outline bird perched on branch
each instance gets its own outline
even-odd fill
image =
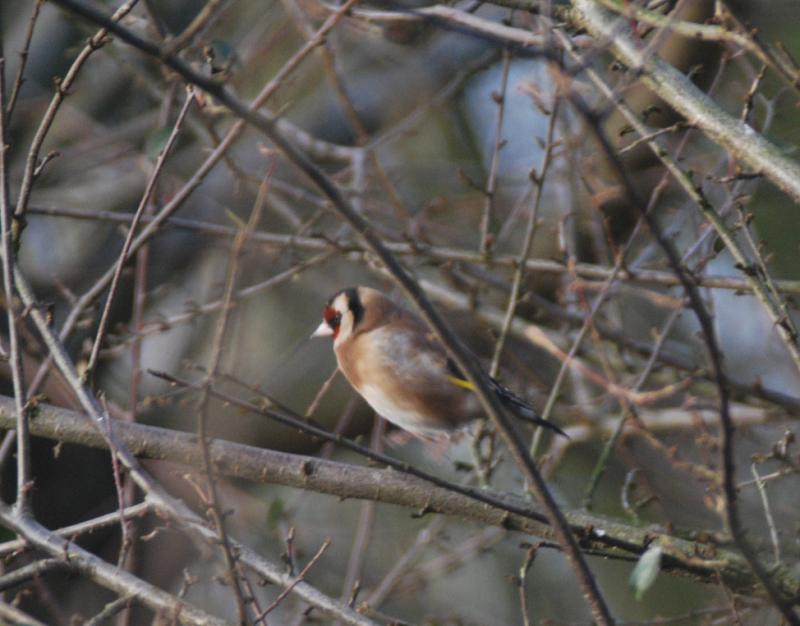
[[[339,368],[350,383],[378,414],[401,428],[423,438],[438,438],[462,427],[484,414],[473,385],[465,379],[436,338],[421,319],[372,288],[360,286],[342,290],[331,297],[323,311],[323,320],[311,337],[331,336]],[[507,409],[518,418],[540,425],[566,436],[560,428],[540,417],[530,405],[493,379],[489,378],[492,390]]]

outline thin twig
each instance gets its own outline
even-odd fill
[[[318,408],[321,402],[329,390],[339,374],[339,370],[337,366],[326,379],[319,389],[304,413],[304,417],[308,418],[312,417]]]
[[[102,28],[92,36],[76,58],[63,78],[56,83],[55,92],[32,141],[27,157],[19,190],[14,215],[14,225],[15,229],[13,237],[14,246],[18,246],[21,233],[24,228],[27,207],[36,177],[36,171],[39,165],[39,156],[42,145],[49,132],[61,105],[89,57],[97,50],[108,42],[107,30]],[[129,13],[138,0],[129,0],[115,11],[110,19],[113,24]]]
[[[144,605],[173,617],[184,624],[200,626],[226,626],[227,622],[204,611],[106,562],[90,552],[53,533],[28,516],[17,516],[5,504],[0,504],[0,520],[2,524],[26,539],[30,544],[60,560],[68,562],[72,567],[96,582],[114,591],[135,598]]]
[[[536,48],[546,42],[546,38],[522,28],[516,28],[489,20],[457,8],[443,5],[433,5],[414,9],[404,8],[398,11],[387,11],[360,9],[356,9],[352,11],[353,16],[369,22],[433,22],[452,27],[454,30],[470,32],[494,41],[505,42],[526,48]],[[339,7],[330,3],[327,7],[329,11]]]
[[[22,48],[19,53],[20,58],[20,62],[8,101],[6,108],[6,121],[11,120],[16,103],[22,86],[25,81],[24,76],[35,26],[45,0],[36,0],[29,20],[24,43]]]
[[[388,598],[401,577],[406,574],[425,549],[436,542],[448,519],[438,515],[432,520],[430,524],[417,533],[414,543],[399,557],[395,559],[391,567],[374,589],[365,600],[365,605],[374,609],[380,607]]]
[[[52,531],[63,537],[75,538],[81,535],[119,523],[121,514],[126,520],[141,517],[152,509],[151,504],[143,502],[126,508],[122,512],[118,511],[103,515],[72,525]],[[0,557],[24,550],[27,546],[26,541],[19,539],[0,543]]]
[[[0,592],[4,592],[19,585],[28,583],[33,579],[54,570],[68,570],[72,568],[70,564],[58,558],[48,558],[39,560],[19,568],[0,576]]]
[[[0,254],[2,258],[2,278],[6,304],[9,348],[8,360],[11,371],[16,410],[17,452],[17,494],[15,510],[22,515],[30,510],[31,470],[31,453],[28,420],[24,406],[25,398],[21,350],[18,331],[18,318],[13,277],[14,250],[13,233],[13,217],[10,203],[9,188],[9,169],[7,161],[9,143],[5,97],[5,56],[3,34],[0,31],[0,238]]]
[[[368,553],[370,539],[372,535],[376,512],[376,503],[371,501],[362,503],[358,521],[343,579],[340,599],[353,605],[355,600],[353,593],[359,582],[362,569]],[[376,414],[372,430],[370,447],[377,452],[383,452],[383,441],[387,422]]]
[[[107,622],[112,617],[124,610],[130,608],[133,603],[133,598],[129,596],[122,596],[110,602],[98,613],[93,617],[83,623],[83,626],[101,626]]]
[[[141,331],[146,302],[147,283],[150,249],[149,245],[145,245],[136,253],[131,324],[135,332]],[[137,421],[137,410],[142,371],[141,363],[142,353],[142,339],[137,335],[132,341],[130,354],[131,368],[129,391],[129,409],[126,413],[126,418],[133,422]],[[136,571],[138,552],[136,548],[136,541],[139,534],[139,526],[133,522],[129,522],[123,518],[121,523],[132,543],[126,553],[121,546],[118,560],[119,566],[133,572]],[[122,511],[132,505],[136,498],[137,488],[134,482],[123,476],[124,486]],[[130,626],[132,616],[132,612],[123,607],[115,626]],[[154,206],[149,202],[143,214],[151,214]]]
[[[133,546],[133,539],[129,534],[130,527],[124,513],[126,506],[124,493],[123,480],[119,460],[116,455],[112,451],[111,456],[111,461],[115,490],[117,498],[121,537],[120,546],[117,562],[117,567],[122,567],[125,561],[128,550]],[[104,410],[109,411],[104,397],[102,398]]]
[[[52,624],[48,625],[38,620],[21,610],[17,607],[0,600],[0,617],[4,618],[14,624],[23,624],[26,626],[52,626]]]
[[[326,538],[315,555],[309,561],[298,574],[292,584],[289,585],[258,617],[255,623],[262,622],[266,623],[265,619],[270,612],[276,608],[291,591],[295,586],[304,580],[308,573],[314,566],[322,556],[331,543],[330,538]]]
[[[135,212],[116,264],[110,284],[109,291],[100,319],[86,369],[84,374],[87,381],[93,381],[99,351],[103,341],[110,314],[111,309],[119,284],[120,277],[127,260],[137,227],[146,207],[150,201],[160,174],[166,161],[168,155],[176,141],[184,120],[195,97],[192,90],[188,90],[184,103],[176,119],[167,141],[159,154],[138,206]]]
[[[222,508],[213,464],[208,444],[208,412],[211,385],[218,374],[231,312],[234,305],[234,294],[239,271],[240,260],[246,241],[259,222],[264,207],[271,174],[273,167],[269,166],[256,198],[249,220],[234,240],[230,251],[220,317],[218,321],[212,341],[207,368],[207,373],[198,403],[198,424],[197,429],[206,480],[208,503],[208,513],[219,538],[226,564],[226,574],[236,600],[239,624],[248,624],[248,613],[236,558],[232,550],[225,525],[225,518]]]
[[[203,29],[218,16],[218,11],[224,0],[208,0],[202,8],[180,34],[167,41],[167,48],[174,54],[178,53],[184,48],[192,43],[192,39]]]
[[[479,252],[485,256],[489,254],[493,241],[490,231],[495,198],[501,151],[506,142],[503,138],[503,126],[506,107],[508,80],[512,53],[506,48],[503,52],[499,92],[492,92],[491,97],[497,108],[495,121],[493,145],[491,155],[488,178],[484,192],[484,204],[480,222]]]
[[[531,171],[532,182],[536,188],[533,204],[531,208],[523,242],[515,269],[509,294],[505,318],[497,340],[490,368],[490,376],[497,377],[500,360],[512,320],[514,316],[519,299],[527,261],[530,255],[536,230],[546,176],[552,161],[552,157],[555,123],[557,118],[560,99],[556,96],[550,108],[550,114],[547,133],[541,161],[538,171]]]
[[[751,462],[751,471],[761,499],[765,517],[773,548],[774,560],[775,564],[781,563],[781,555],[780,542],[772,514],[771,509],[766,491],[766,486],[758,472],[757,464]]]
[[[527,549],[525,559],[519,571],[519,578],[518,583],[521,609],[524,626],[531,626],[532,623],[530,619],[527,597],[527,591],[526,587],[527,581],[527,575],[533,563],[538,551],[538,546],[533,546]]]

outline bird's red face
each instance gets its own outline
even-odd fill
[[[337,306],[337,302],[329,302],[323,309],[322,321],[312,335],[312,337],[323,337],[328,336],[332,337],[334,341],[338,338],[342,327],[343,312]]]
[[[323,322],[330,330],[334,341],[337,337],[340,329],[342,314],[330,305],[324,308],[323,313]]]
[[[333,338],[335,345],[348,340],[352,333],[363,317],[363,309],[356,288],[350,288],[339,292],[330,299],[323,310],[323,320],[312,335],[312,337],[329,336]]]

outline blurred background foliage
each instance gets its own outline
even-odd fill
[[[300,65],[283,80],[266,108],[288,122],[284,131],[308,150],[387,242],[418,245],[419,252],[402,257],[472,348],[489,362],[501,328],[475,313],[480,307],[506,308],[514,268],[495,259],[520,255],[540,176],[543,190],[530,258],[610,267],[630,236],[626,268],[669,271],[646,229],[636,230],[638,210],[629,205],[585,122],[563,95],[573,89],[595,110],[616,147],[622,149],[637,138],[581,72],[569,79],[535,56],[511,53],[496,42],[438,24],[371,20],[354,15],[344,18]],[[244,398],[265,394],[304,414],[335,366],[330,344],[306,341],[331,293],[352,284],[370,284],[398,296],[370,255],[357,251],[355,235],[328,210],[324,198],[258,134],[249,129],[173,215],[235,229],[249,218],[262,182],[268,190],[258,232],[275,235],[271,244],[251,238],[241,256],[238,290],[274,279],[267,287],[237,298],[224,344],[219,387]],[[304,563],[327,536],[333,543],[308,580],[334,596],[348,597],[347,571],[361,581],[358,601],[411,624],[521,624],[517,581],[528,538],[449,519],[417,518],[397,507],[349,502],[286,488],[227,483],[223,489],[233,534],[276,559],[284,553],[287,528],[294,526],[296,558]],[[60,328],[76,301],[118,258],[127,228],[112,216],[133,213],[186,95],[184,86],[160,64],[115,41],[93,54],[66,96],[39,154],[53,154],[35,181],[18,259]],[[208,361],[223,294],[232,240],[201,229],[166,225],[124,274],[95,378],[116,417],[195,431],[198,401],[147,373],[151,368],[199,378]],[[620,438],[592,500],[593,510],[634,524],[653,523],[689,536],[708,534],[726,540],[719,514],[717,421],[699,411],[714,407],[714,386],[691,374],[705,368],[705,352],[690,311],[672,320],[663,351],[689,365],[680,370],[659,361],[642,390],[678,389],[637,409],[648,430]],[[772,551],[749,465],[796,426],[800,377],[755,298],[728,290],[706,289],[729,374],[744,386],[762,386],[782,402],[741,393],[735,414],[742,417],[737,453],[745,520],[768,563]],[[252,100],[332,13],[327,3],[226,1],[181,55],[197,67],[220,76],[243,101]],[[680,127],[663,138],[719,210],[752,212],[754,230],[776,278],[797,280],[800,217],[788,197],[760,179],[724,181],[739,172],[729,155],[698,132]],[[591,472],[623,409],[615,395],[571,369],[555,404],[554,419],[574,436],[567,448],[546,448],[549,483],[565,508],[581,507]],[[94,29],[45,3],[35,26],[23,84],[10,129],[11,196],[16,199],[32,140],[53,94],[54,77],[63,76]],[[107,454],[35,441],[35,513],[50,527],[62,526],[115,508],[116,500]],[[600,559],[590,561],[616,615],[627,622],[730,623],[732,600],[723,587],[662,575],[639,602],[627,584],[633,563]],[[566,352],[602,283],[566,271],[527,271],[516,315],[544,330]],[[743,53],[666,34],[657,49],[737,116],[761,67]],[[186,595],[193,602],[232,613],[231,599],[216,581],[214,560],[170,531],[137,546],[136,572],[175,591],[185,568],[199,578]],[[193,175],[235,121],[208,98],[192,107],[158,182],[148,213],[158,213]],[[651,343],[682,302],[679,290],[618,280],[596,315],[597,323],[628,340]],[[699,275],[741,275],[680,190],[669,185],[653,209],[667,232]],[[588,612],[561,554],[542,547],[527,575],[528,603],[534,623],[589,623]],[[26,610],[50,624],[96,613],[111,596],[87,582],[50,573],[21,601]],[[501,380],[543,408],[562,363],[553,354],[513,333],[499,363]],[[797,95],[768,72],[753,99],[752,125],[795,158],[800,126]],[[318,443],[217,401],[212,403],[211,435],[261,446],[318,454]],[[800,58],[800,5],[794,0],[742,0],[728,4],[740,20]],[[634,385],[647,357],[591,332],[578,352],[581,363],[627,387]],[[206,3],[143,1],[123,23],[155,40],[182,32]],[[312,417],[319,423],[367,438],[374,416],[339,376]],[[785,562],[797,564],[800,496],[796,472],[767,485]],[[679,119],[601,51],[593,64],[653,126],[667,127]],[[475,464],[468,437],[437,457],[422,441],[389,448],[392,454],[459,481],[471,475],[456,464]],[[0,7],[9,78],[17,72],[34,1],[5,0]],[[665,170],[642,145],[623,156],[641,194],[648,197]],[[102,303],[101,297],[82,313],[67,343],[76,361],[86,363]],[[536,15],[476,2],[477,16],[539,31]],[[775,614],[747,597],[735,600],[743,624],[779,623]],[[502,448],[491,486],[519,493],[524,488]],[[147,467],[184,497],[194,497],[175,466],[153,462]],[[50,374],[39,389],[53,404],[76,406],[58,376]],[[299,624],[305,621],[302,604],[287,599],[271,623]],[[92,535],[85,544],[113,559],[119,538],[111,531]],[[26,379],[32,380],[46,353],[32,338],[26,344]],[[702,21],[714,11],[711,0],[684,3],[685,19]],[[1,478],[4,498],[13,500],[14,468],[6,459]],[[553,162],[541,176],[553,112]],[[354,558],[353,537],[367,524],[368,539]],[[775,460],[757,464],[761,475],[786,469]],[[150,623],[146,610],[132,610],[133,623]],[[380,2],[358,8],[392,10],[396,4]],[[348,453],[326,451],[338,460],[360,462]],[[427,246],[465,254],[426,254]],[[486,202],[492,204],[487,229],[482,231]],[[395,578],[386,578],[397,563],[407,563]],[[625,497],[644,503],[638,512]]]

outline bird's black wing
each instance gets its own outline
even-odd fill
[[[543,419],[533,407],[506,387],[490,376],[489,378],[492,389],[503,404],[508,409],[518,418],[549,429],[565,437],[570,438],[561,428],[548,420]],[[448,357],[447,366],[451,381],[456,384],[467,389],[474,390],[472,384],[465,378],[456,364]]]

